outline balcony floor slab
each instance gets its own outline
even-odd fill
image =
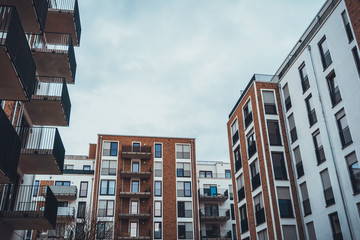
[[[42,149],[36,149],[32,150],[33,154],[29,154],[30,149],[26,149],[26,154],[22,152],[20,156],[19,163],[19,167],[23,173],[28,174],[62,174],[62,171],[61,171],[56,163],[56,160],[52,154],[52,150]]]
[[[27,112],[30,117],[33,124],[35,125],[58,126],[68,126],[69,124],[66,119],[61,101],[61,97],[53,96],[43,96],[42,99],[33,99],[25,104],[25,108]]]

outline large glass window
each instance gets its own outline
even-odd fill
[[[104,175],[116,175],[117,161],[111,160],[102,160],[101,169],[101,174]]]
[[[162,182],[160,181],[155,181],[155,191],[154,195],[157,196],[162,196]]]
[[[267,229],[265,229],[259,232],[258,233],[258,238],[256,239],[261,240],[268,240],[267,231]],[[285,238],[283,239],[288,239],[286,238]]]
[[[229,170],[225,170],[225,178],[231,178],[231,171]]]
[[[356,45],[352,50],[352,52],[354,60],[358,73],[358,74],[360,78],[360,59],[358,51]]]
[[[252,115],[252,111],[251,102],[249,99],[249,101],[245,106],[243,109],[244,121],[245,125],[244,123],[245,129],[251,124],[253,120]]]
[[[263,91],[263,96],[265,112],[267,114],[277,114],[276,106],[275,101],[274,92],[272,91]]]
[[[297,237],[296,226],[294,225],[282,225],[283,232],[284,238],[285,239],[297,240],[298,239]]]
[[[177,182],[177,191],[178,197],[191,197],[191,182]]]
[[[188,144],[176,144],[176,158],[179,159],[190,159],[190,145]]]
[[[257,226],[265,222],[265,215],[264,206],[263,202],[262,193],[259,193],[258,195],[254,197],[255,216],[256,224]]]
[[[356,156],[355,152],[353,152],[346,156],[346,161],[348,166],[350,177],[350,179],[352,186],[354,194],[356,194],[360,192],[360,166]]]
[[[238,146],[234,151],[234,155],[235,167],[235,171],[238,172],[242,167],[241,157],[240,152],[240,146]]]
[[[339,103],[342,100],[337,80],[336,75],[334,71],[333,71],[327,76],[327,80],[329,91],[330,97],[332,104],[333,107]]]
[[[155,177],[162,177],[162,162],[155,162],[154,167],[155,165],[154,169],[155,167]]]
[[[133,142],[132,144],[132,148],[133,152],[140,152],[141,148],[141,143],[139,142]]]
[[[118,143],[116,142],[104,142],[103,145],[103,156],[117,156],[118,150]]]
[[[138,214],[139,212],[139,202],[136,200],[131,200],[130,210],[130,214]]]
[[[184,218],[183,217],[187,218],[191,218],[192,216],[192,202],[188,201],[178,201],[178,217]]]
[[[236,118],[234,122],[231,126],[232,142],[233,145],[235,145],[235,144],[239,139],[238,126],[238,122]]]
[[[310,214],[311,214],[311,207],[309,198],[307,188],[306,182],[305,182],[300,185],[302,199],[302,203],[304,212],[305,217],[306,216]]]
[[[282,144],[280,132],[278,121],[267,121],[267,125],[269,137],[270,145],[273,146],[282,146]]]
[[[316,236],[314,224],[313,222],[310,222],[306,224],[308,232],[309,238],[309,240],[315,240],[317,239]]]
[[[238,191],[237,193],[238,195],[238,202],[239,202],[243,199],[245,198],[245,192],[244,183],[243,174],[242,174],[236,179]]]
[[[302,160],[300,151],[300,147],[298,146],[293,150],[296,164],[297,177],[299,178],[304,175],[304,172]]]
[[[130,222],[130,237],[137,237],[138,233],[138,223],[136,222]]]
[[[80,186],[79,198],[80,197],[87,197],[88,186],[88,182],[85,182],[81,181]]]
[[[212,172],[213,171],[199,171],[199,177],[204,178],[212,178],[213,177]]]
[[[271,152],[272,159],[274,172],[275,178],[275,180],[287,180],[287,176],[286,167],[284,159],[284,155],[283,152]]]
[[[157,144],[159,143],[155,144],[155,158],[162,158],[162,144]]]
[[[132,172],[140,172],[140,163],[137,161],[133,161],[132,164]]]
[[[313,134],[313,139],[315,150],[316,157],[317,159],[317,163],[320,164],[326,161],[325,154],[321,139],[320,132],[318,131]]]
[[[77,218],[85,218],[86,206],[86,202],[78,202],[78,207]]]
[[[161,239],[162,237],[162,233],[161,222],[154,222],[154,239]]]
[[[342,147],[345,147],[349,145],[353,142],[347,120],[344,109],[341,110],[341,111],[336,114],[336,118],[339,131],[340,138],[342,145]]]
[[[101,180],[101,184],[100,195],[115,195],[115,180]]]
[[[335,201],[334,196],[330,179],[329,174],[327,169],[326,169],[320,173],[323,187],[324,194],[326,205],[327,206],[329,206],[335,204]]]
[[[325,36],[324,36],[318,44],[320,52],[321,59],[324,70],[325,69],[332,63],[332,60],[329,49]]]
[[[134,180],[132,181],[131,182],[131,192],[139,192],[140,190],[139,181],[135,180]]]
[[[261,185],[259,170],[258,162],[257,158],[250,166],[251,178],[252,186],[252,190],[254,190]]]
[[[160,201],[154,201],[154,216],[157,217],[161,217],[162,215],[162,202]]]
[[[190,163],[178,163],[176,164],[177,166],[177,177],[189,177],[191,176],[190,169]]]
[[[305,63],[304,63],[300,66],[299,70],[301,81],[301,82],[303,93],[305,93],[309,87],[310,87],[309,82],[308,76]]]
[[[114,216],[114,201],[112,200],[101,200],[99,201],[98,212],[98,216],[101,217],[110,217]]]
[[[246,232],[249,230],[248,225],[248,221],[246,208],[246,204],[243,205],[239,208],[240,218],[241,233],[245,233]]]
[[[55,181],[55,186],[70,186],[70,181]]]
[[[33,197],[37,197],[38,195],[40,183],[39,180],[36,180],[34,186],[33,193]]]
[[[191,222],[189,223],[183,223],[179,222],[178,225],[178,238],[181,239],[193,239],[193,227]]]
[[[292,218],[294,217],[293,212],[291,200],[290,196],[290,192],[288,187],[277,187],[278,200],[280,215],[281,218]]]

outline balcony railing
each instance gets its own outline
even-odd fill
[[[237,173],[242,167],[242,164],[241,159],[237,161],[235,161],[235,169]]]
[[[290,131],[291,139],[291,143],[294,143],[298,138],[297,134],[296,127],[293,127]]]
[[[285,106],[287,112],[292,106],[291,99],[289,95],[285,100]]]
[[[54,128],[36,127],[17,127],[16,129],[22,141],[22,146],[20,158],[19,165],[23,173],[32,174],[61,174],[63,169],[64,161],[65,151],[58,129]]]
[[[306,76],[301,82],[303,93],[307,91],[306,90],[310,87],[308,77]]]
[[[230,210],[228,209],[221,209],[208,207],[204,207],[206,208],[200,210],[200,215],[201,221],[208,222],[225,222],[229,220],[230,218]]]
[[[313,109],[313,111],[312,109],[308,115],[308,119],[309,119],[310,126],[314,125],[317,121],[317,118],[315,109]]]
[[[311,214],[311,208],[310,201],[309,199],[305,199],[307,200],[302,201],[304,211],[304,215],[306,216],[310,214]]]
[[[57,200],[72,200],[76,199],[77,195],[77,186],[61,186],[51,185],[53,186],[49,186]],[[43,195],[46,195],[46,190],[48,189],[44,187],[43,190]]]
[[[6,223],[16,230],[42,230],[55,228],[57,215],[57,207],[58,203],[50,188],[47,189],[47,193],[44,198],[41,194],[37,194],[39,186],[37,185],[22,185],[18,186],[10,184],[0,185],[0,189],[3,195],[0,207],[0,220],[4,223]]]
[[[216,173],[212,172],[211,175],[209,174],[204,173],[200,174],[198,172],[197,177],[200,178],[217,178],[221,179],[226,178],[227,175],[224,173]],[[189,173],[187,176],[190,176],[190,170]]]
[[[265,213],[264,208],[260,208],[262,209],[257,210],[255,213],[256,224],[257,226],[265,222]]]
[[[251,124],[253,120],[252,116],[252,112],[249,112],[245,117],[245,122],[244,120],[245,124],[245,129]]]
[[[90,170],[74,169],[63,169],[63,174],[88,174],[92,175],[94,174],[94,170]]]
[[[21,147],[21,141],[9,120],[2,108],[0,106],[0,167],[0,183],[15,183],[18,181],[18,177],[17,170],[19,159]]]
[[[239,134],[237,130],[232,137],[232,143],[234,146],[239,139]]]
[[[297,163],[296,162],[297,177],[299,178],[304,175],[304,171],[302,161],[301,161]]]
[[[324,194],[326,205],[327,206],[329,206],[335,204],[334,193],[333,195],[332,187],[330,187],[324,190]]]
[[[202,201],[206,201],[221,202],[226,201],[228,198],[228,189],[210,188],[200,188],[199,190],[200,200]]]
[[[33,57],[17,12],[15,7],[0,6],[0,82],[1,86],[0,91],[0,99],[15,100],[27,101],[31,99],[36,81],[35,75],[36,69],[35,62]]]
[[[202,240],[231,240],[232,238],[231,231],[225,230],[205,230],[201,231]]]
[[[260,176],[260,174],[258,173],[254,176],[253,176],[251,180],[252,184],[252,190],[254,190],[261,185]]]
[[[150,219],[151,215],[151,208],[149,208],[148,211],[142,211],[135,213],[129,213],[129,211],[121,210],[120,211],[118,214],[118,218],[121,219],[139,219],[146,220]]]
[[[238,202],[239,202],[245,198],[245,190],[244,186],[238,190]]]
[[[244,233],[248,231],[249,230],[248,225],[248,219],[246,218],[240,221],[241,229],[241,233]]]
[[[43,32],[45,28],[45,26],[48,10],[48,5],[47,1],[41,0],[35,0],[33,1],[36,13],[40,28],[40,31]]]
[[[349,128],[350,127],[345,127],[347,128],[342,129],[339,133],[341,141],[343,147],[345,147],[352,143],[353,142],[352,139],[351,134]]]
[[[127,159],[138,158],[146,160],[150,160],[151,158],[151,146],[122,146],[121,155],[123,159]]]
[[[332,104],[332,106],[334,106],[338,104],[338,103],[342,101],[341,95],[340,92],[338,85],[333,91],[330,91],[330,96]]]
[[[325,155],[324,151],[323,146],[321,146],[316,149],[315,150],[316,155],[318,164],[320,164],[324,162],[325,161],[326,161]]]
[[[57,210],[57,217],[63,219],[74,219],[75,215],[75,211],[74,207],[58,207]]]
[[[71,104],[67,87],[67,85],[64,78],[54,77],[37,77],[38,79],[35,90],[31,102],[26,103],[26,109],[34,125],[61,126],[68,126],[70,119]]]
[[[34,57],[37,68],[38,75],[45,76],[64,77],[67,83],[75,83],[76,67],[77,67],[76,62],[74,49],[72,41],[72,37],[70,34],[58,33],[47,33],[42,35],[34,34],[30,35],[28,41],[30,45],[33,52]]]
[[[141,191],[137,192],[123,191],[123,190],[119,192],[119,197],[122,198],[134,198],[149,199],[152,195],[151,188],[148,188],[148,189]]]
[[[248,148],[248,155],[250,159],[257,151],[255,142],[252,143],[254,144],[249,145]]]
[[[120,176],[123,178],[136,178],[147,179],[151,177],[151,173],[152,173],[151,167],[147,170],[149,171],[140,171],[136,172],[132,171],[124,171],[122,168],[120,171]]]

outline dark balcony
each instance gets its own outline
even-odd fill
[[[9,120],[2,108],[0,106],[0,167],[0,183],[16,183],[18,180],[17,168],[18,166],[21,147],[21,141]]]
[[[123,191],[119,192],[119,197],[122,198],[133,198],[148,199],[152,196],[151,189],[150,187],[149,189],[148,189],[143,192],[127,192]]]
[[[90,170],[74,169],[63,169],[63,174],[81,174],[90,175],[94,175],[94,170]]]
[[[325,155],[324,151],[323,146],[321,146],[316,149],[315,150],[316,155],[318,164],[320,164],[324,162],[325,161],[326,161]]]
[[[295,127],[291,129],[290,132],[291,139],[291,143],[294,143],[298,138],[297,134],[296,127]]]
[[[311,208],[309,199],[305,199],[307,200],[302,201],[304,213],[305,217],[306,216],[310,214],[311,214]]]
[[[75,186],[61,186],[51,185],[53,186],[49,186],[52,191],[54,195],[57,199],[58,201],[63,200],[67,201],[71,200],[75,200],[77,197],[77,187]],[[43,188],[43,195],[46,195],[46,192],[47,188]]]
[[[57,207],[58,203],[50,188],[48,188],[45,198],[41,195],[37,194],[39,186],[31,185],[22,185],[18,186],[5,184],[7,185],[0,185],[0,189],[3,194],[3,197],[1,201],[0,218],[1,222],[6,223],[14,229],[17,230],[46,230],[55,228],[57,215]]]
[[[68,34],[52,33],[48,33],[41,35],[33,34],[29,36],[29,42],[34,58],[36,64],[37,72],[38,76],[46,76],[61,77],[65,78],[66,83],[75,83],[76,66],[76,62],[74,48],[72,42],[72,36]]]
[[[257,226],[265,222],[265,213],[264,208],[260,208],[262,209],[257,210],[255,213],[256,224]]]
[[[347,128],[342,129],[339,133],[341,141],[343,147],[345,147],[349,145],[353,142],[352,139],[350,132],[349,127],[345,127]]]
[[[339,90],[338,86],[334,89],[332,90],[334,91],[330,91],[330,96],[332,104],[332,106],[334,106],[338,104],[338,103],[342,101],[341,95]]]
[[[238,192],[238,202],[239,202],[245,198],[245,191],[244,187],[243,187],[239,189]]]
[[[245,116],[245,122],[244,120],[245,124],[245,129],[251,124],[253,120],[252,116],[252,112],[249,113],[249,114]]]
[[[64,162],[65,151],[58,129],[54,128],[36,127],[18,127],[17,131],[22,141],[22,147],[19,162],[19,167],[23,173],[28,174],[62,174]]]
[[[241,160],[237,160],[239,161],[235,161],[235,167],[237,173],[242,167],[242,163]]]
[[[34,125],[61,126],[69,126],[70,116],[71,105],[67,85],[64,78],[52,77],[37,77],[38,79],[34,93],[30,102],[27,102],[25,105],[26,110],[31,120]]]
[[[244,233],[248,231],[249,230],[248,225],[248,219],[246,218],[240,221],[241,229],[241,233]]]
[[[74,207],[58,207],[57,210],[57,220],[60,221],[64,221],[73,220],[75,217],[75,211]]]
[[[304,175],[304,171],[302,161],[301,161],[297,163],[296,164],[297,177],[299,178]]]
[[[202,222],[211,223],[218,223],[222,222],[223,223],[229,220],[230,218],[230,210],[228,209],[218,209],[206,208],[205,206],[205,209],[201,209],[200,212],[200,218]]]
[[[0,99],[7,100],[12,100],[29,101],[33,93],[36,81],[35,75],[36,69],[35,63],[23,29],[15,7],[0,6],[0,83]]]
[[[231,231],[223,230],[225,231],[215,230],[205,230],[207,231],[202,231],[201,234],[202,237],[201,240],[231,240],[232,238]]]
[[[239,134],[237,130],[234,135],[232,137],[232,142],[234,146],[239,139]]]
[[[151,176],[151,166],[147,172],[143,171],[139,172],[127,171],[123,171],[123,169],[120,170],[120,174],[121,178],[132,178],[149,179]]]
[[[310,126],[314,125],[317,121],[317,118],[315,109],[313,109],[308,115],[309,122]]]
[[[211,188],[201,188],[199,189],[200,201],[213,202],[223,202],[227,200],[228,198],[228,189],[223,189],[215,188],[209,187]]]
[[[49,3],[47,19],[45,29],[46,32],[65,33],[73,35],[73,45],[79,46],[80,42],[81,32],[81,27],[79,11],[78,2],[77,0],[50,0]]]
[[[330,187],[324,190],[324,194],[326,205],[327,206],[329,206],[335,204],[334,193],[333,195],[332,187]]]
[[[252,184],[252,190],[254,190],[261,185],[260,176],[260,174],[258,173],[254,176],[253,176],[251,180]]]
[[[118,213],[118,217],[120,220],[123,219],[135,219],[146,220],[150,219],[151,215],[151,208],[149,208],[148,211],[146,211],[138,213],[131,213],[123,211],[121,211]]]
[[[308,88],[309,90],[309,86],[310,88],[309,82],[307,75],[301,82],[303,93],[305,93]]]
[[[248,148],[248,155],[249,159],[257,152],[256,145],[254,141],[253,144],[249,145]]]
[[[151,146],[122,146],[121,155],[123,159],[130,159],[134,158],[138,159],[149,160],[151,159]]]
[[[292,106],[291,99],[289,95],[285,100],[285,106],[287,112]]]

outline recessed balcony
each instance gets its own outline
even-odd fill
[[[0,108],[0,167],[0,183],[16,183],[18,179],[17,171],[20,153],[21,147],[21,141],[16,132],[5,113],[1,107]]]
[[[125,171],[122,169],[120,170],[120,174],[121,178],[132,178],[149,179],[151,176],[151,169],[150,167],[148,171],[135,172],[133,171]]]
[[[15,7],[0,6],[0,83],[0,99],[7,100],[12,100],[29,101],[33,93],[36,81],[35,75],[36,69],[35,63],[23,29]]]
[[[18,127],[17,131],[22,141],[22,145],[20,157],[19,162],[19,167],[24,174],[62,174],[63,165],[64,165],[65,150],[59,133],[57,128],[35,127]]]
[[[46,196],[44,197],[38,193],[39,187],[38,185],[23,185],[17,186],[9,184],[0,185],[0,189],[3,194],[3,198],[1,199],[0,214],[0,220],[16,230],[46,230],[55,228],[57,215],[57,207],[58,203],[50,188],[48,188]]]
[[[57,199],[58,201],[62,200],[63,201],[75,200],[77,196],[77,187],[75,186],[61,186],[51,185],[53,186],[49,186],[52,191],[54,195]],[[45,197],[47,188],[43,188],[43,194]]]
[[[34,93],[30,102],[27,102],[25,105],[26,110],[31,120],[34,125],[61,126],[68,126],[70,119],[71,104],[67,87],[67,85],[64,78],[52,77],[37,77],[38,81],[36,85]]]
[[[220,209],[214,208],[216,209],[209,207],[205,207],[205,208],[200,210],[200,217],[202,222],[211,223],[225,222],[229,220],[230,218],[230,210],[228,209]]]
[[[72,41],[74,46],[79,46],[80,42],[81,32],[81,27],[79,11],[78,2],[77,0],[50,0],[49,3],[48,13],[46,22],[45,31],[47,32],[64,33],[71,34],[73,37]]]
[[[42,35],[35,34],[29,35],[28,41],[31,48],[34,59],[36,64],[37,72],[38,76],[43,76],[64,77],[67,84],[68,83],[75,83],[76,66],[77,68],[74,49],[72,41],[72,36],[68,34],[62,33],[46,33]]]
[[[228,198],[228,189],[222,189],[211,187],[209,188],[201,188],[199,189],[200,201],[213,202],[223,202],[227,200]]]
[[[151,146],[122,146],[121,155],[123,159],[137,159],[150,160],[151,158]]]
[[[137,213],[132,213],[121,211],[118,213],[118,217],[120,220],[123,219],[135,219],[146,220],[150,219],[151,215],[151,208],[148,209],[150,210],[142,212],[143,211],[141,211]]]

